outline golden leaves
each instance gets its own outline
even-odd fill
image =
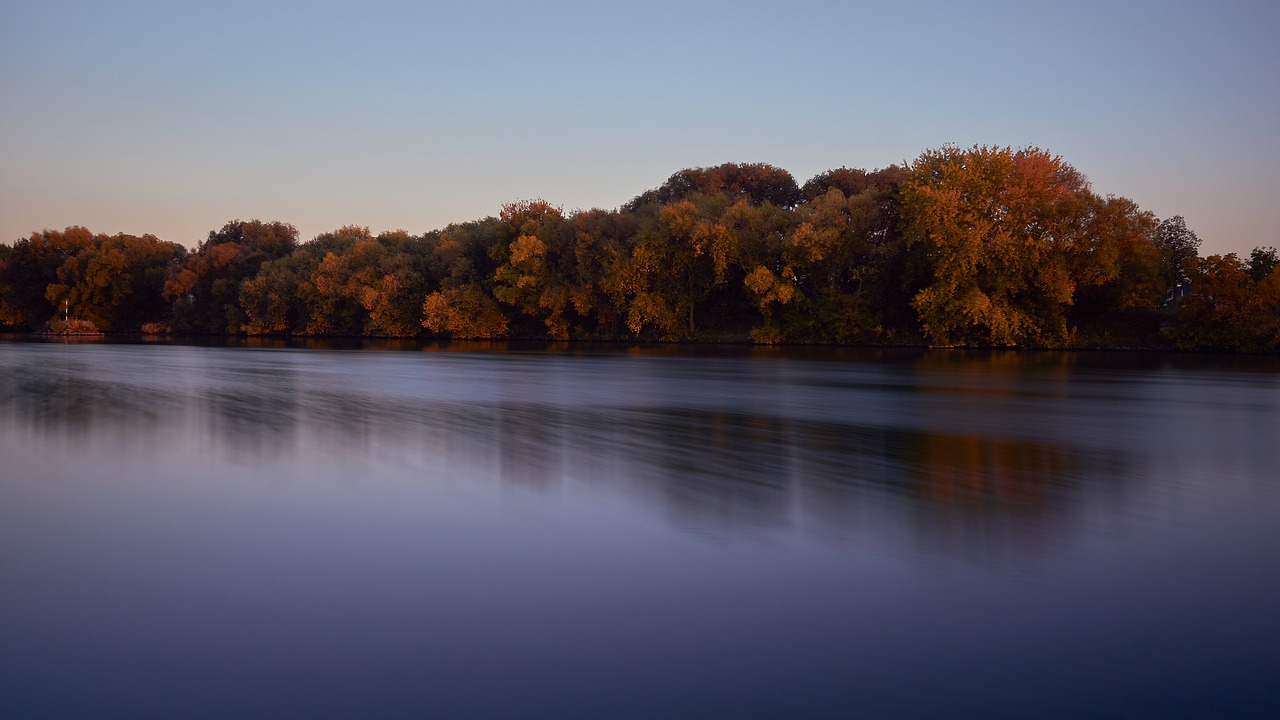
[[[965,150],[949,147],[922,153],[903,185],[903,210],[909,219],[908,244],[923,245],[931,262],[935,283],[919,292],[913,303],[927,332],[937,340],[1006,344],[1056,342],[1065,338],[1065,308],[1072,304],[1076,283],[1072,274],[1074,253],[1089,244],[1082,237],[1082,216],[1091,199],[1086,179],[1058,157],[1035,148],[1019,150],[981,146]]]
[[[436,334],[448,334],[456,338],[479,339],[490,339],[504,336],[509,331],[507,322],[495,300],[476,285],[469,285],[432,292],[423,300],[421,325]]]
[[[537,236],[527,235],[522,235],[509,244],[510,256],[510,262],[514,265],[544,255],[546,251],[545,245]]]

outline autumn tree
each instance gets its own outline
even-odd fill
[[[173,301],[174,327],[180,331],[220,333],[240,333],[247,319],[239,301],[241,282],[256,275],[262,263],[285,257],[297,247],[297,230],[291,225],[279,222],[245,221],[235,220],[209,235],[187,259],[184,265],[166,280],[164,294]]]
[[[494,296],[502,302],[515,308],[527,319],[539,322],[550,338],[561,340],[569,339],[574,317],[571,295],[576,257],[573,252],[574,237],[571,222],[567,222],[560,209],[540,200],[507,203],[500,212],[500,218],[515,236],[505,247],[495,246],[493,254],[499,265],[495,272]],[[529,328],[527,332],[537,334],[541,329]]]
[[[576,313],[589,324],[586,329],[599,337],[613,338],[620,336],[628,306],[627,290],[617,283],[621,269],[628,261],[639,224],[633,213],[593,209],[575,215],[573,219],[573,249],[575,274],[570,284],[570,300]]]
[[[0,267],[0,324],[17,329],[34,330],[41,327],[59,310],[63,310],[63,298],[59,297],[51,301],[47,294],[48,287],[58,283],[58,270],[70,259],[92,244],[94,235],[86,228],[75,226],[61,231],[45,230],[18,241],[7,251],[4,263]]]
[[[368,237],[367,229],[347,226],[336,231],[324,233],[301,245],[287,256],[264,262],[254,276],[243,281],[240,286],[240,303],[246,317],[242,330],[250,334],[307,334],[317,307],[326,303],[314,283],[321,263],[329,255],[343,256],[350,252],[359,239]]]
[[[7,307],[6,297],[11,286],[8,278],[13,261],[14,251],[10,246],[0,243],[0,329],[11,327],[13,324],[10,320],[10,311]]]
[[[96,235],[81,227],[72,227],[62,231],[45,230],[6,248],[4,261],[0,265],[0,325],[36,330],[52,317],[63,313],[92,323],[100,329],[109,331],[136,330],[142,323],[160,319],[169,309],[161,294],[166,276],[183,260],[186,250],[179,245],[162,241],[151,235]]]
[[[855,197],[871,191],[886,191],[899,182],[904,172],[903,168],[896,165],[891,165],[885,168],[872,171],[843,167],[822,172],[807,181],[800,190],[804,202],[810,202],[826,194],[832,189],[837,189],[847,197]]]
[[[1078,171],[1040,149],[948,148],[924,152],[911,166],[869,171],[843,167],[817,174],[799,188],[790,173],[770,165],[734,163],[682,170],[619,209],[568,213],[540,199],[509,203],[493,216],[417,236],[399,230],[374,236],[367,227],[347,226],[299,246],[295,228],[283,223],[234,221],[209,234],[193,253],[150,236],[95,235],[82,228],[46,231],[0,248],[0,327],[36,330],[61,307],[111,330],[165,318],[176,331],[267,334],[432,335],[473,338],[509,337],[690,339],[717,338],[796,343],[914,342],[1061,345],[1085,339],[1100,345],[1160,343],[1175,310],[1160,309],[1172,285],[1189,282],[1193,291],[1177,314],[1176,342],[1185,347],[1273,349],[1279,262],[1274,248],[1256,248],[1249,257],[1198,257],[1199,240],[1180,216],[1161,222],[1126,198],[1096,196]]]
[[[807,192],[823,191],[796,208],[787,234],[776,256],[775,267],[757,266],[748,277],[748,286],[766,314],[766,324],[752,332],[756,340],[799,342],[854,342],[885,336],[882,312],[899,298],[902,244],[898,230],[900,168],[893,167],[871,172],[843,168],[818,175],[806,184]]]
[[[315,296],[305,291],[323,256],[315,254],[305,245],[286,257],[262,263],[256,275],[241,282],[239,300],[245,315],[243,331],[251,335],[300,333],[305,331],[306,320],[310,315],[310,300]]]
[[[753,337],[759,342],[775,342],[782,338],[775,332],[777,308],[784,306],[793,299],[787,267],[782,257],[784,244],[794,225],[794,212],[769,202],[755,204],[742,197],[720,211],[714,219],[708,251],[711,256],[717,283],[713,288],[708,310],[709,320],[732,334],[749,327]]]
[[[1085,204],[1071,270],[1077,287],[1069,315],[1072,325],[1080,330],[1091,344],[1158,344],[1159,317],[1153,312],[1163,303],[1165,289],[1160,270],[1160,253],[1151,240],[1157,221],[1151,213],[1141,210],[1131,199],[1112,196],[1102,198],[1091,193],[1084,197]]]
[[[613,284],[615,291],[625,296],[627,307],[626,325],[636,336],[652,330],[662,339],[673,341],[692,338],[697,334],[696,309],[723,280],[727,264],[723,235],[714,221],[728,204],[725,195],[710,197],[701,194],[650,210],[626,261],[618,265]]]
[[[170,309],[162,294],[166,277],[185,259],[186,249],[175,243],[164,242],[152,235],[138,236],[119,234],[114,236],[96,235],[57,269],[58,282],[47,286],[46,296],[56,308],[65,304],[72,316],[92,322],[99,329],[109,331],[137,330],[143,323],[161,321]]]
[[[909,223],[908,241],[925,249],[932,271],[932,282],[918,293],[913,302],[925,331],[937,342],[1003,345],[1024,344],[1058,345],[1069,338],[1065,312],[1072,303],[1077,281],[1073,274],[1073,255],[1080,249],[1082,229],[1079,224],[1088,194],[1085,178],[1058,157],[1034,148],[1020,150],[980,147],[965,150],[949,147],[924,153],[912,166],[903,188],[903,206]]]
[[[765,163],[726,163],[715,167],[685,169],[674,174],[660,187],[643,193],[624,205],[624,210],[633,211],[646,204],[666,205],[684,199],[695,193],[710,196],[723,193],[732,200],[744,199],[757,204],[768,202],[780,207],[792,208],[801,200],[801,193],[794,178],[789,172]]]
[[[1189,259],[1182,267],[1193,290],[1180,304],[1178,311],[1177,344],[1184,348],[1256,351],[1280,351],[1280,273],[1272,272],[1259,279],[1253,278],[1251,265],[1243,262],[1234,254]]]
[[[465,339],[491,339],[505,337],[508,332],[508,322],[494,298],[483,292],[474,284],[445,288],[428,294],[423,303],[421,325],[433,334]]]
[[[421,301],[427,289],[423,256],[428,246],[404,231],[386,232],[374,237],[367,227],[346,226],[318,240],[336,249],[326,251],[302,289],[311,297],[305,333],[403,337],[419,333]]]
[[[432,247],[430,258],[439,280],[439,289],[429,292],[422,303],[420,324],[431,334],[460,338],[485,339],[505,337],[509,330],[508,322],[492,292],[498,262],[490,255],[493,248],[511,240],[509,223],[499,218],[490,217],[479,221],[450,225],[439,233]]]

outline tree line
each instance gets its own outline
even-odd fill
[[[58,330],[71,319],[109,332],[672,341],[698,340],[848,344],[866,343],[1051,347],[1169,347],[1269,351],[1280,349],[1280,276],[1276,249],[1258,246],[1249,256],[1199,254],[1199,240],[1180,217],[1160,220],[1128,198],[1096,195],[1081,172],[1040,148],[946,147],[925,152],[912,163],[872,171],[844,168],[826,171],[799,185],[789,172],[766,164],[734,164],[683,170],[615,210],[593,209],[568,213],[544,200],[513,201],[492,216],[417,235],[401,230],[373,235],[367,227],[346,226],[300,243],[296,228],[286,223],[236,220],[213,232],[193,250],[150,236],[95,234],[81,227],[39,232],[0,248],[0,327],[17,331]]]

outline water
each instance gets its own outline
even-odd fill
[[[1280,718],[1280,366],[1273,360],[1125,355],[571,348],[317,348],[1,342],[0,371],[0,715],[7,717],[929,717]]]

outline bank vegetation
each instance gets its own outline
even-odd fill
[[[71,322],[109,332],[650,341],[736,341],[785,344],[913,344],[1006,347],[1166,347],[1268,352],[1280,350],[1280,279],[1276,249],[1259,246],[1248,256],[1199,254],[1199,239],[1179,216],[1160,220],[1128,198],[1097,195],[1083,175],[1060,158],[1037,148],[947,147],[925,152],[911,164],[870,171],[842,168],[821,173],[801,185],[786,171],[763,163],[685,169],[619,208],[567,212],[541,199],[510,202],[496,215],[416,235],[403,230],[373,234],[366,227],[346,226],[303,242],[289,223],[235,220],[211,232],[194,250],[150,235],[98,235],[80,226],[39,232],[0,248],[0,328],[12,331],[58,330]]]

